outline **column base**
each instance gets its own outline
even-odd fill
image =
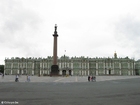
[[[59,69],[58,65],[52,65],[51,67],[51,71],[50,76],[59,76]]]

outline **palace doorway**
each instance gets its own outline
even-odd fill
[[[111,75],[111,70],[109,68],[109,75]]]
[[[67,75],[66,74],[66,70],[63,70],[62,73],[63,76]]]
[[[71,73],[71,70],[69,70],[69,75],[73,75]]]
[[[72,71],[70,70],[62,70],[62,74],[63,76],[68,75],[72,75]]]

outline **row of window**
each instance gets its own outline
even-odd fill
[[[74,68],[83,68],[88,69],[93,67],[102,68],[110,68],[108,67],[112,68],[110,67],[118,68],[116,67],[127,68],[133,68],[133,63],[113,63],[115,64],[108,63],[104,64],[106,63],[92,63],[94,64],[86,63],[59,63],[59,68],[63,68],[67,67]],[[33,63],[28,64],[26,63],[19,64],[15,63],[11,64],[12,63],[6,63],[5,68],[33,68],[31,67],[35,68],[33,67],[37,68],[35,67],[40,68],[40,67],[43,68],[50,68],[52,64],[50,63],[43,63],[36,65]]]

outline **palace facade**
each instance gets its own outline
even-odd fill
[[[125,58],[117,58],[117,54],[115,53],[114,52],[114,57],[110,58],[101,58],[95,57],[97,58],[80,57],[71,57],[65,56],[65,55],[59,58],[58,57],[59,75],[78,75],[82,76],[95,75],[136,75],[135,63],[134,59],[131,59],[127,57]],[[13,58],[5,58],[5,74],[10,75],[20,74],[21,75],[40,75],[38,76],[46,75],[50,75],[52,62],[53,61],[53,57],[49,56],[46,58],[30,58],[32,57],[26,58],[21,58],[17,57]]]

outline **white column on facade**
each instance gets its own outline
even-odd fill
[[[61,67],[62,68],[64,68],[64,62],[62,62]]]
[[[40,62],[40,68],[42,68],[42,62]]]
[[[11,71],[11,76],[12,74],[12,69]]]
[[[67,71],[66,69],[66,75],[70,74],[69,73],[68,69]]]
[[[132,62],[130,64],[131,67],[130,67],[132,70],[135,69],[135,66],[132,65],[136,65]]]
[[[47,68],[45,69],[49,69],[49,62],[44,62],[44,69]]]
[[[107,74],[109,74],[109,70],[107,68],[106,73]]]
[[[88,63],[88,70],[89,68],[89,61]]]
[[[62,70],[60,70],[60,75],[62,75]]]
[[[21,70],[22,75],[23,74],[23,70]]]
[[[26,68],[26,62],[24,62],[24,68]]]
[[[42,70],[38,71],[40,72],[40,77],[42,74]]]
[[[43,71],[46,67],[47,70],[48,66],[47,62],[43,62]]]
[[[32,62],[32,69],[34,69],[34,62]]]
[[[119,62],[119,67],[121,70],[121,62]]]
[[[121,64],[121,62],[119,62],[119,63],[120,75],[122,75]]]
[[[32,75],[34,75],[34,70],[32,70]]]
[[[88,76],[89,74],[89,69],[88,71]]]
[[[114,71],[115,73],[114,68],[114,62],[111,63],[113,63],[112,72],[113,70],[112,74],[115,74]]]
[[[96,70],[96,75],[98,75],[98,70]]]
[[[28,63],[26,61],[26,67],[25,67],[27,70]]]
[[[73,63],[71,63],[71,67],[73,70]]]
[[[67,67],[69,68],[70,67],[70,63],[68,61]]]
[[[128,61],[128,69],[130,69],[130,63]]]
[[[42,68],[44,71],[44,61],[42,61]]]
[[[61,61],[59,64],[59,69],[61,69]]]
[[[73,75],[73,70],[71,70],[71,74]]]
[[[12,61],[11,68],[12,70],[13,68],[13,63]]]
[[[103,66],[104,70],[104,74],[106,74],[106,70],[105,63],[104,61]]]
[[[98,69],[98,63],[96,61],[96,69]]]
[[[19,74],[19,70],[17,70],[17,74]]]

